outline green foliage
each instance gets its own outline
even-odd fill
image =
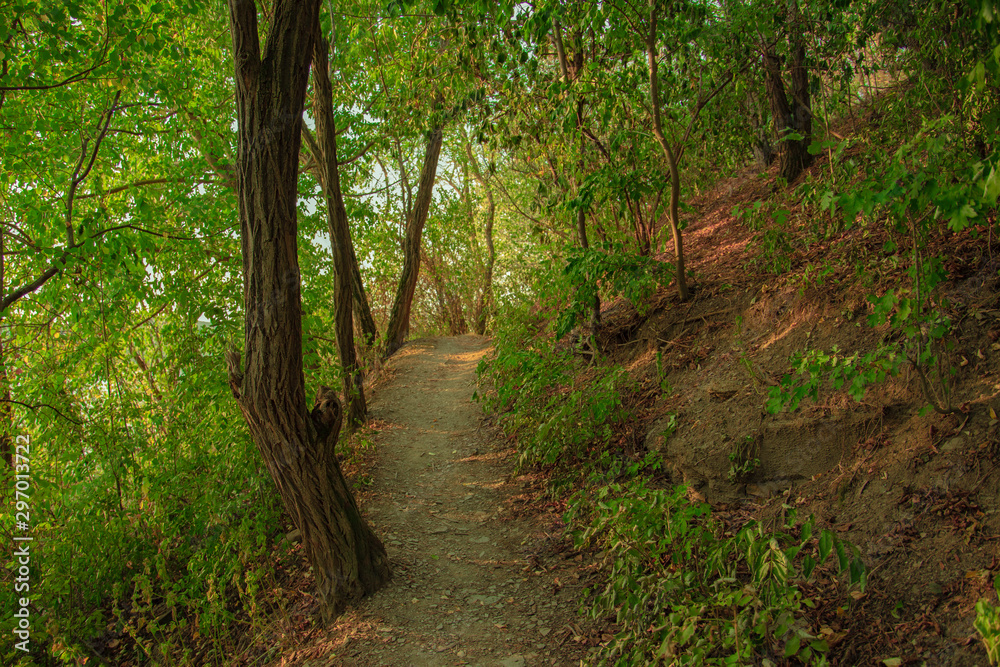
[[[956,137],[948,130],[954,119],[944,116],[925,125],[912,140],[905,142],[881,168],[839,195],[826,197],[831,211],[838,210],[848,228],[859,221],[885,218],[896,236],[885,243],[883,251],[909,260],[908,273],[911,285],[868,296],[872,312],[867,321],[872,326],[888,325],[893,332],[886,337],[900,341],[864,355],[843,355],[836,350],[829,354],[814,350],[792,359],[800,378],[797,382],[789,376],[771,391],[768,410],[774,412],[786,405],[793,410],[804,396],[816,397],[822,375],[828,376],[835,390],[845,386],[852,397],[861,401],[866,387],[898,373],[904,362],[909,362],[919,376],[928,407],[942,413],[951,412],[950,383],[954,370],[947,361],[950,318],[945,314],[947,304],[935,291],[947,278],[943,258],[925,256],[929,236],[964,231],[995,207],[1000,189],[992,159],[986,160],[964,158]]]
[[[792,356],[792,363],[795,374],[785,375],[780,384],[771,388],[766,407],[769,413],[774,414],[785,408],[795,411],[802,399],[807,397],[817,400],[820,387],[828,379],[834,391],[844,389],[857,401],[861,401],[868,386],[885,381],[887,377],[897,375],[907,359],[891,344],[865,354],[855,353],[851,355],[843,355],[836,346],[829,353],[821,350],[812,350]]]
[[[864,588],[868,577],[855,549],[841,542],[835,533],[825,529],[815,536],[812,518],[798,526],[794,511],[789,511],[785,530],[797,529],[797,534],[767,531],[754,521],[730,537],[712,517],[709,505],[690,501],[684,485],[669,489],[651,489],[642,481],[634,480],[581,491],[572,498],[566,520],[574,529],[574,540],[578,546],[591,545],[603,550],[609,580],[601,590],[584,592],[584,610],[594,618],[613,618],[620,630],[600,654],[603,662],[622,666],[663,662],[681,665],[754,664],[775,653],[809,664],[823,664],[828,647],[820,632],[803,621],[805,609],[815,604],[800,591],[799,583],[811,580],[819,567],[833,555],[832,572],[847,573],[849,582]]]
[[[736,205],[731,212],[737,221],[756,232],[751,243],[757,252],[755,262],[771,273],[781,275],[791,270],[791,255],[794,251],[791,241],[791,236],[787,228],[790,214],[789,210],[773,202],[758,201],[744,209]]]
[[[36,351],[26,361],[36,368],[52,367],[55,383],[38,383],[22,374],[11,388],[17,395],[56,407],[66,416],[89,418],[77,424],[28,411],[18,425],[19,432],[32,434],[32,546],[45,556],[32,561],[32,583],[45,582],[29,596],[38,614],[31,637],[41,663],[41,650],[66,661],[90,657],[89,644],[115,641],[115,655],[123,661],[157,659],[174,664],[191,664],[186,637],[205,636],[214,638],[207,660],[219,662],[245,640],[235,631],[260,622],[258,610],[275,574],[274,536],[285,525],[276,492],[242,426],[242,418],[231,401],[218,365],[227,336],[208,327],[193,327],[185,333],[174,319],[161,316],[146,326],[153,340],[133,332],[130,347],[115,337],[103,341],[96,358],[64,354],[63,336],[50,341],[52,351]],[[114,369],[107,377],[116,391],[106,392],[73,374],[88,369],[100,378],[108,368]],[[4,586],[0,597],[5,615],[14,611],[13,586]],[[140,354],[148,374],[133,359]],[[4,510],[4,525],[14,518]]]
[[[478,370],[481,380],[489,380],[494,390],[476,393],[485,410],[503,414],[506,430],[518,433],[518,466],[555,463],[581,457],[591,444],[610,440],[615,425],[628,418],[620,398],[627,375],[619,368],[597,369],[595,376],[580,387],[569,381],[574,362],[571,351],[522,349],[520,345],[500,343],[493,361],[482,361]]]
[[[734,441],[733,451],[727,456],[731,463],[727,476],[731,481],[742,481],[752,474],[760,465],[759,452],[759,441],[754,435],[747,435]]]
[[[991,665],[1000,664],[1000,606],[993,605],[985,599],[980,599],[976,605],[976,618],[973,625],[981,637],[986,649],[988,659]],[[993,584],[998,597],[1000,597],[1000,574],[994,580]]]
[[[646,307],[647,301],[657,288],[668,284],[673,277],[673,265],[644,256],[627,254],[620,245],[610,244],[598,249],[571,249],[563,273],[564,283],[571,293],[570,306],[561,313],[555,333],[558,339],[568,334],[588,311],[599,291],[606,297],[623,296],[631,302],[642,312]]]

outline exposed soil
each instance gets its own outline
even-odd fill
[[[481,424],[481,411],[473,401],[476,365],[491,345],[484,337],[422,339],[408,344],[393,356],[386,371],[391,380],[382,382],[375,392],[371,413],[376,427],[376,461],[367,463],[373,482],[359,500],[368,519],[387,546],[395,576],[388,586],[340,618],[335,626],[273,663],[284,665],[405,666],[475,665],[501,667],[580,664],[593,642],[577,615],[582,557],[550,548],[560,535],[545,531],[552,527],[516,509],[528,479],[512,478],[508,452]]]
[[[928,252],[944,257],[952,281],[943,288],[954,329],[945,362],[956,370],[950,389],[955,415],[919,414],[928,403],[909,364],[899,376],[870,388],[861,403],[825,384],[816,403],[807,399],[796,411],[767,414],[763,408],[771,388],[790,372],[790,355],[810,349],[863,353],[894,341],[888,327],[874,328],[866,323],[870,308],[864,295],[908,284],[905,267],[877,262],[887,231],[878,227],[858,228],[811,247],[796,240],[797,230],[812,223],[792,205],[788,270],[776,276],[760,268],[767,258],[753,234],[732,216],[732,207],[775,197],[774,176],[750,168],[724,181],[697,202],[685,233],[696,277],[691,301],[680,304],[672,290],[662,290],[644,315],[622,300],[607,303],[603,341],[610,359],[626,368],[637,383],[646,447],[661,454],[674,482],[688,484],[719,512],[737,511],[767,520],[792,505],[859,547],[871,576],[866,594],[853,600],[844,596],[842,608],[821,621],[834,629],[830,658],[833,664],[879,664],[890,658],[906,665],[986,665],[985,651],[972,625],[978,598],[996,599],[991,582],[1000,569],[1000,421],[1000,308],[999,261],[992,253],[987,228],[935,237]],[[730,455],[742,445],[751,447],[760,464],[746,476],[732,477]],[[810,276],[810,263],[830,269],[823,277]],[[676,432],[665,438],[666,426],[676,424]]]

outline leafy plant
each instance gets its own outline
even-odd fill
[[[758,438],[752,435],[747,435],[736,440],[733,451],[727,456],[731,463],[727,476],[731,481],[741,481],[753,473],[760,466]]]
[[[828,376],[836,390],[846,385],[851,396],[860,401],[866,386],[896,374],[906,362],[915,369],[928,404],[924,411],[954,412],[949,385],[955,370],[947,360],[951,322],[946,313],[947,303],[935,290],[948,278],[942,257],[927,257],[928,238],[933,234],[964,231],[996,203],[1000,188],[995,169],[986,161],[959,161],[955,137],[946,129],[954,120],[946,116],[925,124],[912,140],[903,144],[879,171],[830,201],[831,208],[840,212],[848,226],[855,225],[859,216],[885,215],[897,235],[886,242],[883,251],[909,257],[908,276],[911,284],[867,297],[873,311],[867,321],[872,326],[888,325],[892,331],[887,338],[899,341],[865,354],[842,355],[836,348],[830,354],[814,351],[792,358],[800,378],[797,382],[788,376],[771,392],[767,410],[775,412],[785,405],[793,409],[806,394],[815,397],[822,374]]]
[[[976,618],[973,624],[981,636],[986,649],[988,659],[991,665],[1000,664],[1000,606],[994,605],[982,598],[976,605]],[[994,580],[993,584],[998,597],[1000,597],[1000,574]]]
[[[774,414],[785,408],[792,410],[797,408],[802,399],[809,397],[817,401],[820,386],[828,380],[834,390],[846,389],[851,397],[858,401],[862,400],[868,385],[884,382],[887,377],[897,375],[907,360],[893,345],[886,345],[866,354],[844,355],[835,345],[830,352],[812,350],[794,355],[792,361],[794,373],[786,375],[779,384],[771,388],[766,406],[767,412]]]
[[[674,277],[673,265],[645,256],[627,253],[620,244],[605,244],[602,248],[576,249],[570,251],[563,273],[563,280],[571,294],[569,307],[561,313],[556,326],[556,338],[561,338],[570,332],[591,307],[600,288],[606,296],[620,295],[631,301],[641,312],[645,309],[649,297],[653,295],[658,287],[668,284]]]
[[[485,409],[505,414],[503,421],[508,431],[520,433],[518,465],[552,464],[567,456],[579,456],[589,444],[610,439],[615,424],[626,418],[621,399],[627,375],[619,368],[598,368],[595,377],[581,387],[566,384],[569,380],[568,369],[573,368],[573,358],[570,352],[523,350],[516,344],[499,345],[496,356],[491,362],[482,362],[478,370],[481,380],[490,379],[494,390],[475,394]]]
[[[829,645],[802,620],[803,610],[815,604],[801,593],[798,583],[812,578],[817,568],[835,554],[833,571],[847,573],[850,583],[865,588],[866,572],[854,548],[843,543],[828,529],[815,534],[812,517],[798,526],[794,511],[789,512],[785,529],[798,528],[797,536],[782,532],[770,533],[754,521],[732,536],[726,536],[706,504],[689,501],[686,486],[655,490],[640,479],[579,492],[571,500],[566,522],[575,528],[573,534],[577,546],[592,545],[602,549],[609,578],[600,590],[584,592],[583,611],[596,618],[613,617],[620,630],[602,651],[602,662],[623,666],[663,661],[683,665],[718,665],[757,663],[775,652],[808,664],[822,664]]]

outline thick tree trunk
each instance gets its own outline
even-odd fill
[[[775,123],[775,128],[781,141],[779,151],[779,175],[790,183],[803,171],[811,165],[813,157],[808,151],[812,133],[812,117],[809,100],[808,72],[805,67],[805,53],[804,30],[796,0],[788,0],[788,41],[791,61],[792,102],[788,100],[782,74],[782,62],[770,47],[764,47],[763,54],[766,87]],[[800,139],[785,137],[798,134]]]
[[[387,327],[383,357],[389,357],[402,346],[409,332],[410,311],[419,273],[421,236],[429,212],[440,153],[443,141],[443,130],[439,126],[431,131],[428,141],[416,199],[412,212],[407,218],[404,242],[404,261],[402,273]]]
[[[332,104],[332,90],[328,70],[328,43],[318,34],[314,47],[313,64],[314,106],[317,140],[322,154],[315,157],[324,175],[327,214],[335,277],[335,296],[334,301],[337,345],[343,372],[344,397],[348,404],[347,419],[349,427],[353,428],[364,423],[367,413],[362,370],[358,362],[354,342],[353,304],[354,300],[353,284],[356,267],[350,230],[343,198],[337,156],[336,130]]]
[[[653,122],[653,132],[667,159],[671,177],[671,196],[669,210],[669,219],[675,247],[675,276],[681,301],[687,301],[689,297],[685,273],[683,243],[679,220],[679,208],[680,190],[679,167],[676,153],[670,145],[662,129],[656,48],[657,28],[657,13],[656,0],[650,0],[650,31],[647,37],[647,50]]]
[[[378,589],[390,576],[385,549],[361,516],[333,449],[343,418],[341,405],[331,390],[320,390],[314,410],[307,408],[302,365],[300,284],[297,257],[296,198],[302,112],[318,19],[319,0],[275,0],[265,50],[261,55],[254,0],[229,0],[230,27],[234,50],[238,138],[237,186],[243,263],[245,318],[245,369],[241,367],[239,353],[231,349],[226,356],[231,389],[286,508],[300,532],[316,581],[317,595],[326,619],[341,611],[346,604]]]

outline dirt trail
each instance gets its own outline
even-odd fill
[[[525,520],[506,520],[505,500],[511,495],[510,467],[480,424],[481,411],[473,401],[476,365],[489,348],[488,340],[474,336],[420,340],[409,344],[394,356],[389,369],[396,375],[376,393],[371,414],[379,427],[372,493],[361,504],[389,551],[394,571],[394,582],[342,618],[333,632],[344,640],[336,654],[314,664],[400,667],[405,666],[471,665],[513,667],[539,665],[580,665],[582,646],[573,641],[579,631],[576,613],[579,588],[562,584],[557,577],[560,564],[546,566],[529,557],[537,530]]]

